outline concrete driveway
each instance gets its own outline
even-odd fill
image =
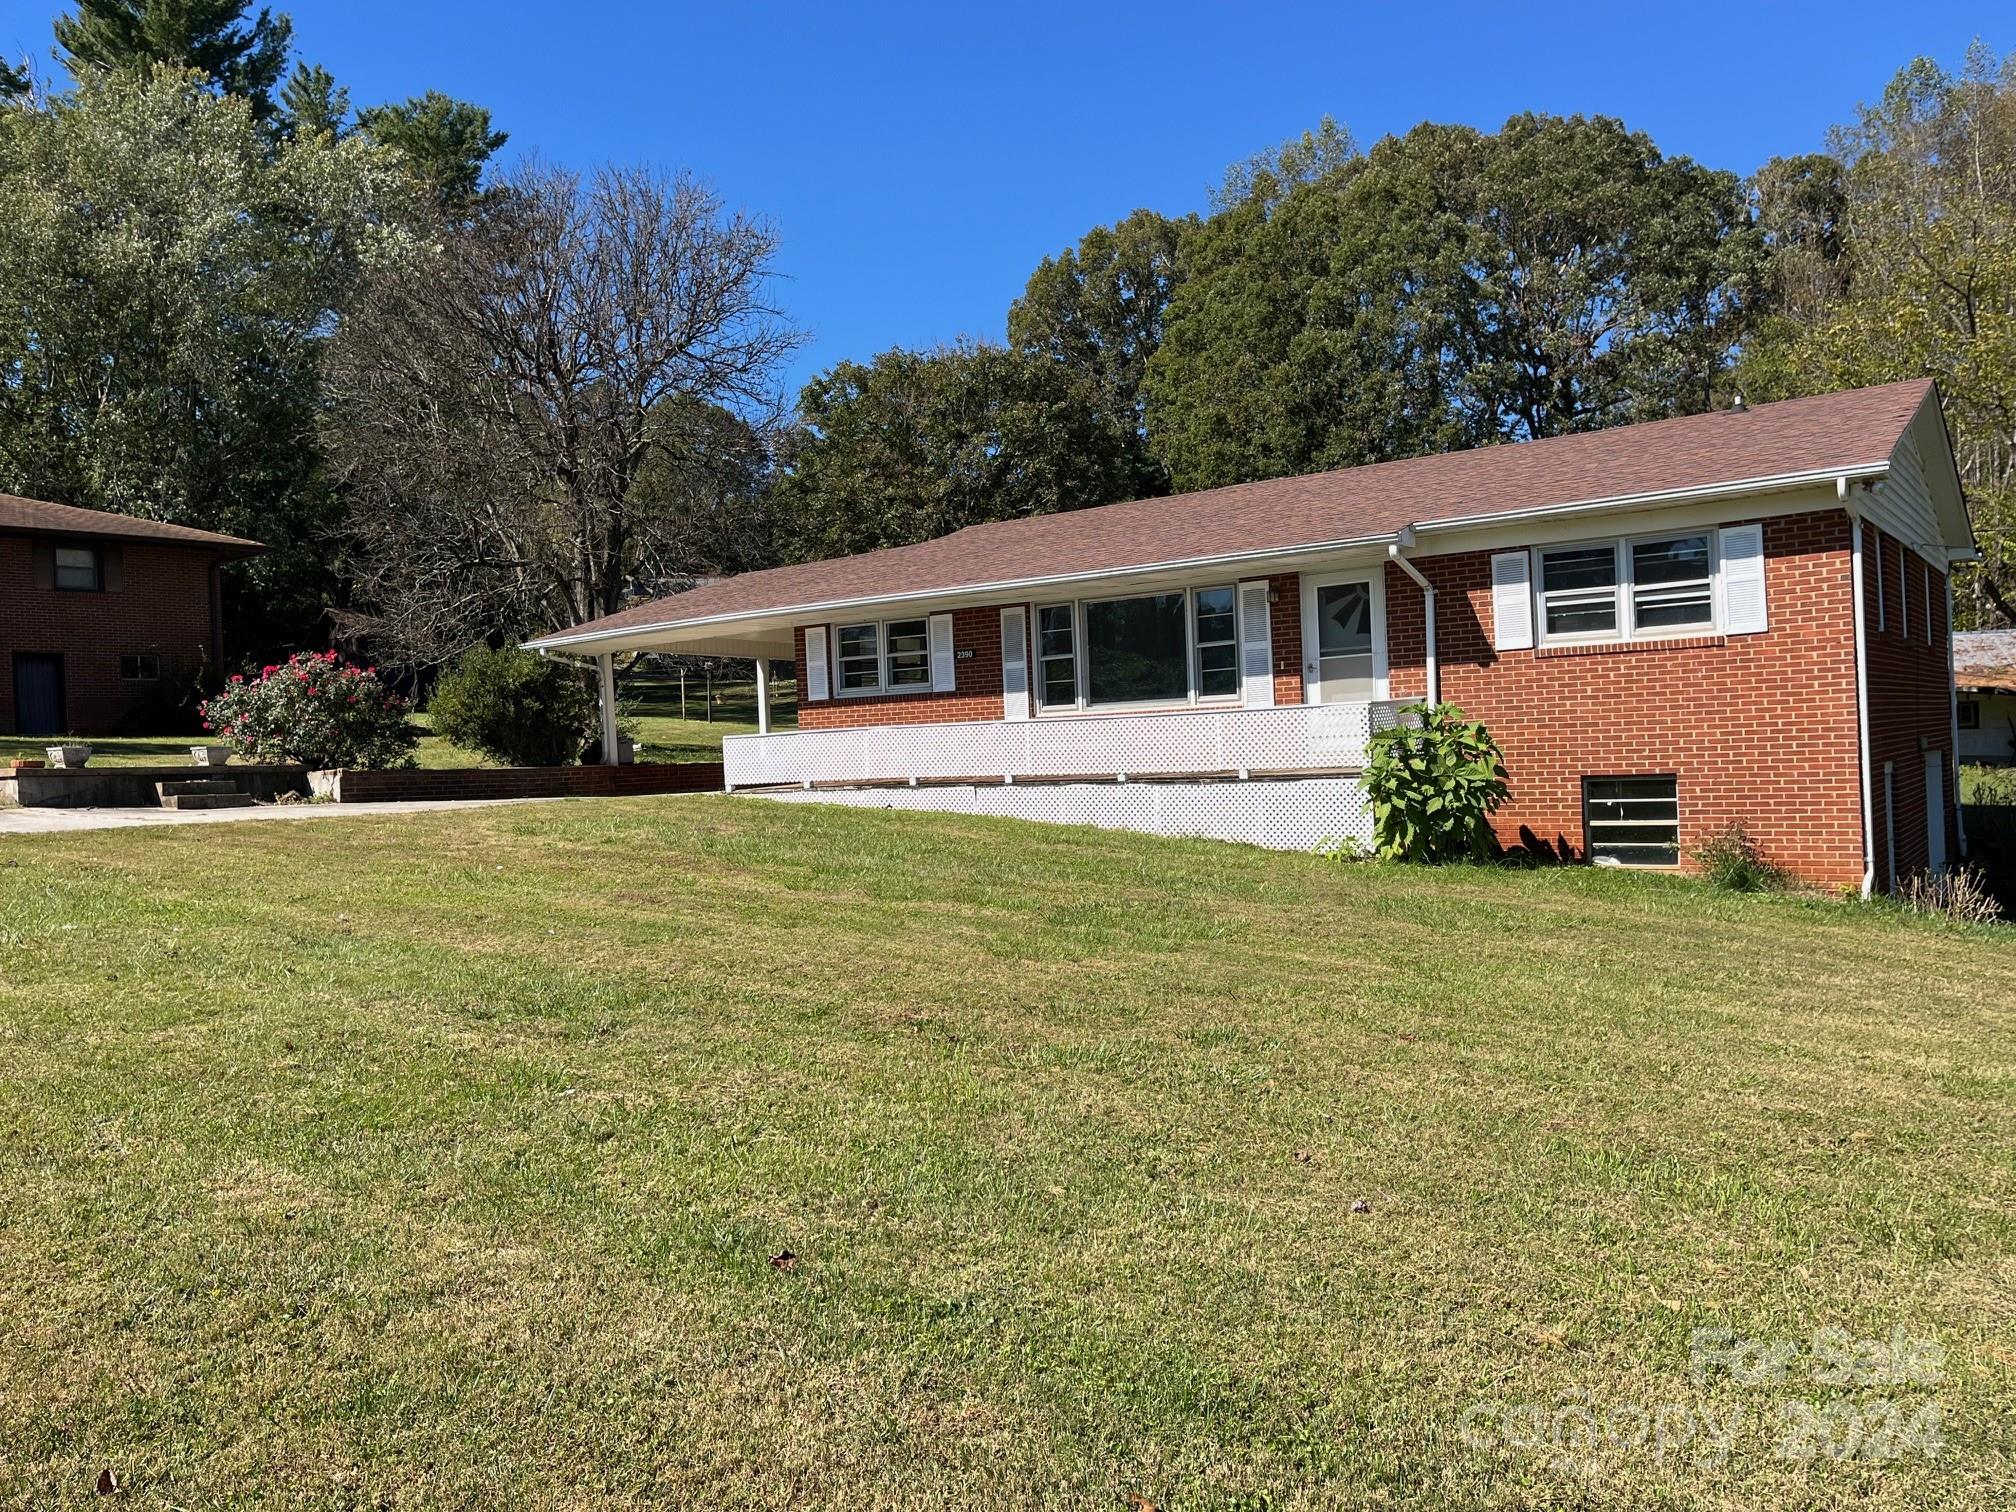
[[[572,801],[558,798],[410,801],[352,804],[318,803],[266,804],[247,808],[188,811],[174,811],[157,808],[0,808],[0,838],[18,835],[176,825],[308,820],[341,817],[378,817],[445,810]]]

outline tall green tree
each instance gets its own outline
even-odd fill
[[[358,129],[366,136],[398,153],[443,209],[453,212],[467,208],[477,197],[485,164],[509,140],[505,132],[492,130],[488,110],[433,90],[404,102],[367,108],[359,113]]]
[[[777,505],[794,555],[809,559],[917,542],[975,524],[1116,502],[1132,496],[1134,477],[1129,437],[1060,364],[1012,349],[971,343],[926,353],[892,349],[867,364],[843,362],[806,385],[799,402],[800,428],[786,441]]]
[[[80,83],[93,71],[124,70],[146,73],[156,64],[198,70],[226,92],[249,101],[256,117],[263,120],[274,111],[272,92],[285,70],[292,34],[291,18],[263,8],[248,22],[249,0],[77,0],[77,11],[54,21],[55,38],[66,54],[65,63]]]
[[[298,62],[282,91],[278,106],[278,118],[282,132],[291,138],[320,136],[332,141],[347,135],[352,128],[349,123],[350,105],[348,91],[339,85],[327,68]]]
[[[1177,221],[1143,208],[1111,226],[1093,228],[1075,247],[1043,260],[1008,313],[1009,345],[1027,353],[1048,359],[1082,382],[1112,421],[1131,437],[1137,496],[1167,492],[1167,477],[1147,451],[1142,383],[1148,360],[1159,346],[1167,309],[1179,282],[1179,251],[1183,235],[1198,225],[1194,215]]]
[[[335,512],[314,441],[321,345],[367,263],[401,256],[413,239],[399,230],[410,192],[400,171],[368,143],[310,138],[278,143],[256,123],[248,100],[214,94],[204,75],[162,67],[85,76],[72,96],[0,117],[0,303],[11,315],[0,327],[0,490],[256,537],[274,550],[230,576],[232,628],[245,642],[263,645],[311,637],[333,587],[324,532]]]
[[[1777,218],[1779,313],[1747,348],[1739,375],[1746,394],[1772,398],[1921,376],[1938,379],[1983,557],[1979,567],[1956,574],[1958,624],[2016,625],[2016,53],[2001,59],[1977,43],[1957,74],[1921,57],[1899,71],[1880,100],[1831,134],[1829,160],[1811,160],[1803,171],[1768,164],[1757,189],[1768,208],[1787,176],[1810,189],[1795,216]]]
[[[32,93],[34,85],[32,76],[25,62],[17,66],[0,57],[0,106],[28,98]]]
[[[1267,174],[1186,244],[1184,274],[1146,380],[1150,445],[1180,489],[1380,460],[1454,446],[1554,435],[1710,406],[1755,306],[1764,253],[1738,179],[1659,152],[1652,141],[1612,120],[1520,115],[1494,134],[1428,123],[1279,194]]]

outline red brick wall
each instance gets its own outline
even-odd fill
[[[1502,843],[1571,859],[1584,854],[1581,783],[1583,776],[1674,774],[1678,779],[1683,850],[1731,820],[1741,820],[1773,861],[1816,883],[1859,884],[1862,864],[1848,520],[1830,510],[1764,522],[1770,630],[1762,634],[1546,651],[1493,652],[1488,551],[1414,559],[1437,589],[1441,695],[1487,723],[1505,751],[1512,792],[1496,823]],[[1422,594],[1399,569],[1389,563],[1385,580],[1391,688],[1401,698],[1424,691]]]
[[[722,790],[725,773],[721,762],[609,765],[536,768],[411,769],[387,771],[344,770],[340,776],[339,802],[423,801],[557,797],[611,797]]]
[[[63,658],[67,719],[71,732],[84,735],[114,734],[128,714],[154,691],[155,684],[121,681],[118,666],[122,654],[149,653],[160,656],[164,677],[221,654],[212,594],[213,554],[203,550],[143,543],[92,543],[119,555],[116,590],[95,593],[58,591],[33,585],[33,539],[0,536],[0,730],[15,731],[13,656],[15,652],[59,653]]]
[[[1270,618],[1276,705],[1301,704],[1304,699],[1300,578],[1296,573],[1276,575],[1268,580],[1276,595]]]
[[[1870,527],[1865,544],[1865,574],[1869,595],[1865,625],[1868,665],[1876,887],[1887,890],[1890,872],[1889,832],[1884,805],[1884,763],[1893,763],[1891,802],[1896,842],[1896,873],[1900,880],[1928,865],[1929,847],[1925,764],[1928,751],[1944,756],[1943,816],[1948,864],[1958,860],[1954,807],[1956,774],[1952,764],[1952,728],[1947,667],[1945,577],[1901,542]],[[1878,629],[1875,562],[1882,561],[1883,628]],[[1931,636],[1927,638],[1926,609],[1932,609]]]
[[[794,630],[795,671],[800,692],[797,716],[799,729],[851,728],[863,726],[1003,719],[1003,700],[1000,613],[1001,605],[952,611],[955,687],[951,693],[923,692],[866,696],[838,696],[838,671],[832,627],[828,626],[829,698],[817,701],[810,699],[807,679],[804,626]],[[960,652],[971,651],[971,657],[960,660]],[[1029,615],[1025,614],[1025,639],[1028,633]],[[1031,662],[1032,700],[1034,670]]]

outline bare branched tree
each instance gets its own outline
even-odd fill
[[[802,339],[771,302],[776,233],[687,176],[608,168],[587,180],[536,165],[509,175],[468,224],[445,232],[437,256],[385,272],[346,319],[329,355],[327,446],[349,491],[348,566],[362,619],[386,656],[424,666],[479,640],[513,637],[619,610],[634,583],[745,565],[694,559],[697,540],[746,539],[711,522],[758,505],[767,434],[778,418],[777,367]]]

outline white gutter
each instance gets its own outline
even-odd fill
[[[609,631],[555,634],[527,640],[524,647],[535,650],[579,644],[616,645],[671,629],[687,630],[775,617],[799,618],[888,604],[936,602],[945,599],[1015,595],[1034,589],[1254,562],[1288,562],[1347,549],[1393,545],[1410,532],[1446,532],[1587,513],[1703,501],[1885,475],[1891,466],[1886,459],[1866,464],[1750,478],[1692,488],[1648,491],[1481,515],[1444,517],[1365,536],[1135,564],[1086,572],[994,580],[892,594],[861,595],[642,624]]]
[[[1944,577],[1947,636],[1947,679],[1949,691],[1949,755],[1953,786],[1953,801],[1958,855],[1963,860],[1969,856],[1960,791],[1959,730],[1957,715],[1957,681],[1955,673],[1952,576],[1950,560]]]
[[[1837,479],[1837,497],[1843,502],[1851,525],[1851,563],[1853,630],[1862,826],[1865,867],[1860,894],[1865,901],[1872,895],[1875,881],[1875,860],[1872,783],[1872,755],[1869,731],[1869,719],[1864,572],[1864,523],[1858,506],[1850,496],[1850,479],[1845,474]]]
[[[1388,557],[1421,588],[1424,599],[1424,655],[1426,702],[1432,706],[1440,703],[1437,649],[1437,601],[1435,589],[1420,571],[1403,553],[1407,546],[1411,546],[1413,532],[1409,530],[1401,532],[1402,539],[1389,546]]]

